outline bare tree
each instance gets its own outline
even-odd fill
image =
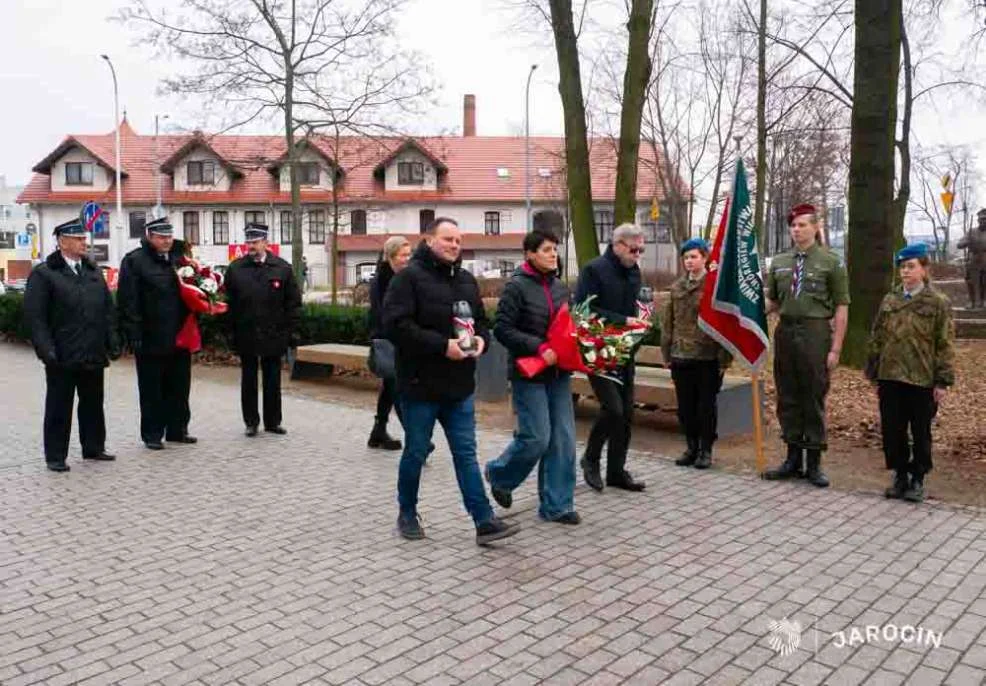
[[[165,80],[163,90],[199,99],[203,111],[237,112],[235,119],[223,128],[228,130],[254,122],[281,118],[284,133],[292,203],[292,263],[300,279],[303,252],[299,169],[299,132],[334,126],[357,129],[378,121],[385,111],[411,107],[431,91],[419,67],[420,61],[400,48],[395,31],[395,18],[404,0],[186,0],[176,10],[162,0],[132,0],[118,18],[138,31],[143,41],[156,47],[159,53],[191,64],[191,71]]]

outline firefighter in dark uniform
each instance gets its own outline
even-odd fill
[[[245,239],[249,248],[249,254],[231,263],[226,275],[226,293],[234,335],[234,347],[241,359],[241,405],[247,436],[257,436],[259,423],[257,374],[259,365],[263,379],[263,422],[265,432],[284,435],[287,431],[282,427],[281,394],[281,360],[296,333],[300,318],[302,303],[299,287],[289,263],[267,250],[268,226],[253,222],[245,228]]]
[[[717,396],[720,391],[725,370],[731,364],[732,356],[721,345],[700,329],[698,323],[699,309],[704,287],[709,246],[702,238],[692,238],[682,244],[680,252],[685,274],[672,284],[669,299],[662,314],[661,345],[663,359],[670,368],[677,399],[679,423],[687,441],[687,450],[675,463],[680,466],[693,466],[698,469],[708,469],[712,464],[712,449],[717,436]]]
[[[893,483],[886,491],[886,497],[918,502],[924,500],[924,477],[932,468],[932,420],[948,388],[954,384],[954,330],[949,299],[930,284],[928,251],[926,244],[912,244],[899,251],[896,258],[902,284],[900,289],[887,294],[881,304],[872,330],[866,374],[878,390],[883,446],[887,468],[894,471]]]
[[[187,433],[190,416],[189,400],[191,376],[191,353],[176,346],[176,338],[189,312],[180,296],[176,270],[185,251],[185,242],[173,238],[173,227],[165,217],[148,222],[140,247],[127,254],[121,262],[117,300],[121,331],[128,345],[135,353],[140,405],[140,437],[150,450],[164,449],[163,441],[190,444],[198,441]]]
[[[788,453],[781,467],[764,473],[764,478],[773,480],[804,476],[815,486],[826,487],[830,484],[821,469],[821,453],[826,449],[825,400],[829,387],[830,374],[837,366],[847,325],[849,298],[847,273],[839,258],[818,242],[819,226],[814,206],[803,204],[793,208],[787,217],[794,246],[792,250],[774,257],[769,270],[766,293],[768,311],[779,310],[780,321],[775,331],[774,374],[777,393],[777,414]]]
[[[84,459],[109,461],[116,458],[105,451],[104,370],[120,353],[116,332],[116,317],[111,296],[100,269],[86,255],[86,233],[80,220],[72,220],[54,228],[59,248],[33,269],[27,283],[24,304],[26,319],[35,351],[45,366],[46,386],[44,429],[44,451],[48,469],[57,472],[70,471],[66,461],[71,432],[73,401],[78,393],[79,436]]]

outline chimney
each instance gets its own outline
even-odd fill
[[[464,96],[463,127],[463,137],[476,137],[476,95],[468,94]]]

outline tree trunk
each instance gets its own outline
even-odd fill
[[[337,305],[338,285],[337,271],[339,264],[338,242],[339,216],[338,184],[339,176],[332,168],[332,200],[333,218],[330,254],[331,266],[331,305]],[[340,137],[337,129],[333,154],[334,159],[338,160],[340,156]],[[351,297],[350,304],[354,304]]]
[[[580,267],[599,254],[597,238],[595,234],[585,107],[582,89],[578,48],[573,20],[571,0],[549,0],[560,75],[559,90],[563,105],[566,148],[566,163],[570,218],[575,244],[577,261]]]
[[[858,367],[865,364],[866,346],[872,323],[882,298],[892,285],[895,238],[894,198],[896,107],[900,64],[902,0],[855,0],[855,52],[854,97],[851,121],[851,152],[849,176],[849,223],[847,259],[852,303],[842,357],[844,363]]]
[[[767,0],[760,0],[760,11],[758,33],[757,143],[756,186],[754,224],[755,229],[758,233],[758,239],[760,254],[766,254],[765,232],[763,228],[764,212],[766,194],[767,148],[766,103],[767,79],[766,74],[766,40]]]
[[[643,109],[651,73],[651,62],[648,52],[654,0],[633,0],[628,23],[628,54],[624,77],[619,148],[618,152],[614,210],[614,224],[618,225],[627,222],[636,223],[636,194],[640,135]]]
[[[897,195],[894,201],[892,226],[894,233],[894,244],[900,248],[905,244],[903,227],[910,195],[910,174],[912,164],[910,150],[910,135],[913,105],[913,72],[909,41],[907,36],[904,18],[901,9],[900,26],[900,45],[903,62],[903,78],[904,86],[903,111],[901,119],[901,136],[897,143],[897,149],[900,155],[900,174]]]
[[[303,283],[303,255],[301,199],[297,165],[297,148],[294,138],[293,104],[293,73],[289,61],[286,60],[286,74],[284,100],[285,134],[289,172],[291,200],[292,206],[292,221],[291,225],[292,237],[291,257],[292,267],[297,283]]]

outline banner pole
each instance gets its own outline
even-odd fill
[[[752,392],[753,414],[755,449],[756,471],[762,477],[766,469],[766,465],[764,453],[762,425],[761,410],[760,385],[760,379],[758,369],[751,370]]]

